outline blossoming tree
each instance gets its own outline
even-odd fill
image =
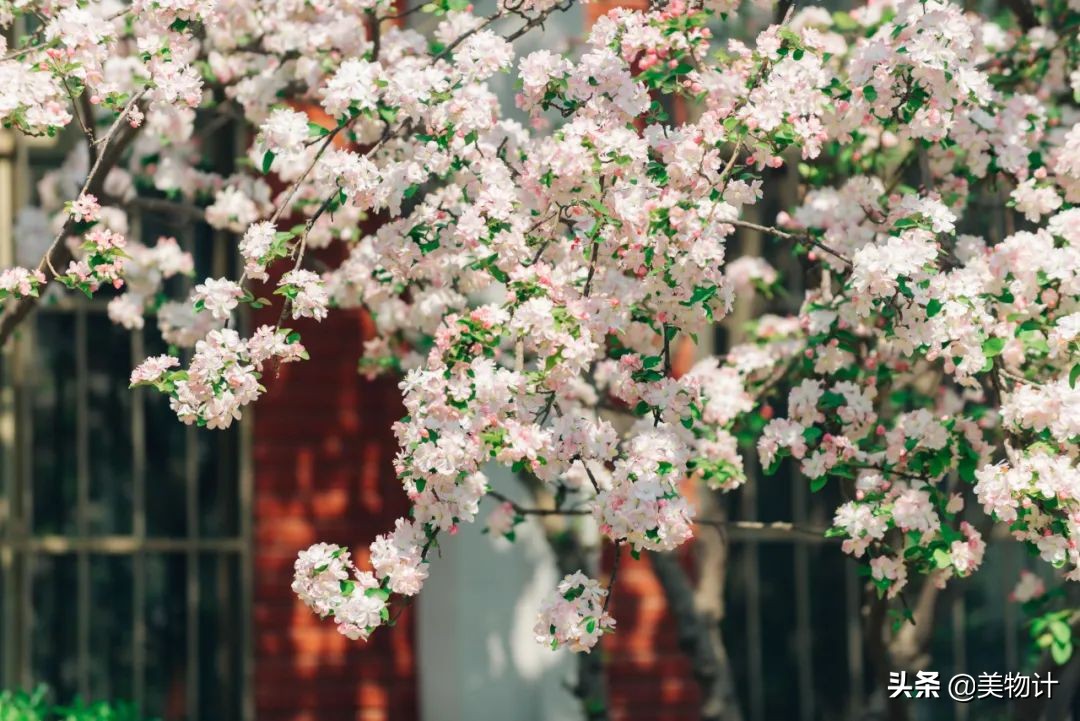
[[[981,16],[941,0],[876,0],[846,12],[779,8],[776,25],[743,40],[727,33],[735,0],[673,1],[646,11],[615,10],[594,24],[585,46],[566,56],[543,50],[516,58],[512,43],[573,0],[505,0],[485,16],[459,0],[408,8],[380,0],[290,3],[194,0],[17,0],[0,3],[0,25],[20,31],[0,43],[0,120],[27,135],[79,132],[88,161],[81,192],[53,205],[55,237],[38,266],[0,272],[0,339],[8,339],[52,280],[91,295],[110,285],[109,316],[128,329],[153,316],[174,353],[145,359],[130,380],[166,393],[181,423],[227,428],[261,395],[260,374],[308,356],[290,321],[362,306],[379,331],[359,360],[363,373],[399,373],[406,416],[393,427],[401,447],[394,464],[412,510],[370,546],[370,566],[356,567],[346,549],[321,543],[299,554],[293,588],[302,601],[352,639],[367,639],[425,584],[431,550],[461,524],[475,522],[488,489],[484,466],[500,463],[552,490],[550,513],[589,514],[612,544],[637,554],[672,550],[694,537],[695,512],[682,493],[687,482],[726,492],[746,483],[743,454],[756,452],[768,475],[791,457],[813,492],[836,483],[845,498],[828,533],[864,564],[869,584],[896,609],[914,576],[935,587],[978,571],[994,523],[1072,580],[1080,579],[1080,388],[1080,40],[1080,5],[1074,0],[1013,1],[1011,15]],[[189,298],[163,298],[164,278],[192,272],[192,259],[167,237],[149,247],[126,237],[125,212],[145,202],[167,203],[235,236],[244,271],[239,277],[198,279]],[[750,297],[784,284],[763,256],[735,256],[727,244],[740,228],[755,230],[797,255],[805,294],[795,314],[756,317],[747,342],[711,357],[708,328]],[[607,584],[572,572],[538,611],[537,640],[586,652],[613,629]],[[247,163],[231,176],[209,173],[198,163],[204,132],[220,118],[238,119],[252,130]],[[268,282],[282,305],[280,321],[243,336],[232,325],[240,306],[263,307]],[[757,209],[782,167],[800,182],[795,204],[769,219]],[[1072,652],[1067,610],[1034,607],[1051,638],[1043,644],[1061,661]],[[514,73],[529,127],[512,119],[489,85],[495,74]],[[507,499],[487,519],[489,531],[506,536],[535,509]],[[671,372],[674,346],[696,343],[704,359],[678,378]],[[334,244],[347,249],[336,268],[312,265],[308,251]],[[397,19],[416,10],[437,16],[429,36],[404,28]],[[1041,590],[1027,577],[1018,591],[1033,603]]]

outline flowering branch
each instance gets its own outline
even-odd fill
[[[299,555],[295,587],[301,599],[351,638],[367,638],[425,583],[433,544],[479,514],[485,494],[501,501],[488,519],[489,533],[509,538],[525,516],[594,525],[620,552],[668,554],[706,525],[758,538],[830,538],[863,563],[869,586],[884,604],[902,604],[909,576],[945,583],[979,570],[987,526],[963,520],[970,501],[1069,578],[1080,578],[1080,475],[1076,459],[1080,371],[1080,128],[1064,110],[1079,87],[1077,24],[1028,33],[937,0],[832,14],[780,4],[783,20],[752,37],[714,39],[713,22],[737,10],[728,0],[615,10],[598,20],[583,45],[563,55],[544,48],[518,58],[513,43],[570,2],[508,0],[484,17],[451,0],[424,5],[436,18],[429,33],[381,26],[397,12],[387,1],[261,6],[253,29],[248,5],[137,0],[118,17],[95,2],[38,9],[44,29],[0,60],[0,120],[33,136],[82,124],[91,165],[81,196],[54,212],[59,232],[38,268],[0,271],[0,340],[5,340],[54,277],[89,295],[109,287],[109,318],[135,331],[154,315],[170,354],[145,359],[130,379],[164,393],[180,422],[214,429],[231,427],[261,395],[267,365],[307,359],[301,335],[283,324],[363,307],[377,329],[359,362],[361,373],[397,373],[407,414],[393,428],[401,450],[393,464],[411,511],[370,546],[371,568],[356,568],[343,548],[320,544]],[[767,476],[795,463],[812,492],[839,484],[842,498],[829,529],[694,518],[687,482],[725,493],[750,482],[742,456],[755,447]],[[168,237],[149,247],[122,237],[126,208],[170,209],[235,237],[244,268],[238,277],[196,278],[187,297],[166,298],[166,277],[194,274],[194,259]],[[585,552],[561,547],[563,579],[539,612],[536,633],[544,644],[586,652],[614,629],[608,588],[584,574]],[[799,292],[792,315],[757,314],[739,343],[675,376],[674,340],[700,343],[737,304]],[[805,278],[791,278],[732,238],[739,229],[760,232],[809,250]],[[554,508],[528,508],[490,491],[484,469],[494,462],[551,491]],[[213,173],[196,159],[233,120],[255,138],[234,173]],[[232,323],[242,305],[266,305],[256,292],[280,268],[281,320],[241,336]],[[531,122],[512,120],[491,79],[504,72],[520,82],[514,104]],[[1022,25],[1071,17],[1063,0],[1020,11]],[[601,703],[597,661],[581,662],[583,700]],[[108,133],[98,138],[92,110],[100,105],[119,113]],[[783,190],[771,171],[796,162]],[[563,507],[567,495],[581,492],[586,503]]]

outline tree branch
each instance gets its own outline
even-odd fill
[[[675,553],[650,553],[652,564],[658,580],[663,588],[670,612],[675,621],[679,647],[690,660],[694,676],[705,698],[702,708],[702,721],[742,721],[731,681],[731,674],[726,657],[721,660],[711,641],[713,630],[696,608],[693,588]]]
[[[1039,22],[1032,4],[1029,0],[1005,0],[1005,4],[1015,16],[1022,30],[1026,32],[1039,25]]]
[[[828,253],[849,266],[853,265],[851,260],[836,250],[805,233],[794,233],[781,230],[777,228],[741,220],[727,220],[723,221],[734,226],[753,230],[782,239],[805,243]]]
[[[99,141],[103,146],[88,174],[80,194],[103,195],[105,179],[139,131],[124,122],[128,112],[145,94],[145,90],[132,98],[120,113],[104,138]],[[72,232],[76,222],[69,216],[39,263],[38,268],[44,275],[46,280],[42,288],[57,277],[55,269],[65,267],[74,259],[71,252],[64,241]],[[38,298],[27,296],[8,306],[0,318],[0,347],[5,343],[17,327],[29,314],[37,304]]]

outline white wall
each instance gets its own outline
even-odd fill
[[[541,600],[559,581],[553,558],[539,526],[529,521],[517,527],[517,542],[496,541],[481,533],[483,522],[494,501],[485,498],[479,523],[463,524],[457,536],[441,536],[441,553],[431,559],[430,576],[418,598],[418,630],[421,718],[426,721],[575,721],[580,718],[579,706],[564,684],[575,676],[575,659],[565,651],[553,652],[534,641],[532,630]],[[491,486],[517,499],[526,497],[507,470],[490,469]]]

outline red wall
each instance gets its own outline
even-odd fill
[[[403,414],[394,381],[366,382],[356,372],[366,321],[358,314],[338,311],[321,324],[292,322],[302,334],[312,360],[283,366],[276,376],[263,378],[268,391],[255,407],[253,460],[254,464],[255,601],[254,616],[256,718],[261,721],[411,721],[419,716],[412,613],[406,610],[395,628],[381,628],[368,643],[352,642],[337,633],[332,620],[320,620],[296,600],[289,587],[296,552],[319,540],[350,546],[361,565],[366,563],[367,544],[406,511],[407,501],[390,465],[396,446],[389,426]],[[277,320],[277,309],[256,320],[271,323]]]
[[[603,652],[607,661],[609,701],[612,721],[694,721],[699,718],[700,692],[694,680],[689,660],[677,647],[674,623],[668,612],[664,593],[655,576],[646,552],[637,561],[632,558],[628,549],[623,548],[610,609],[616,621],[616,632],[603,639]],[[613,553],[609,546],[605,554],[605,567],[610,570]]]

